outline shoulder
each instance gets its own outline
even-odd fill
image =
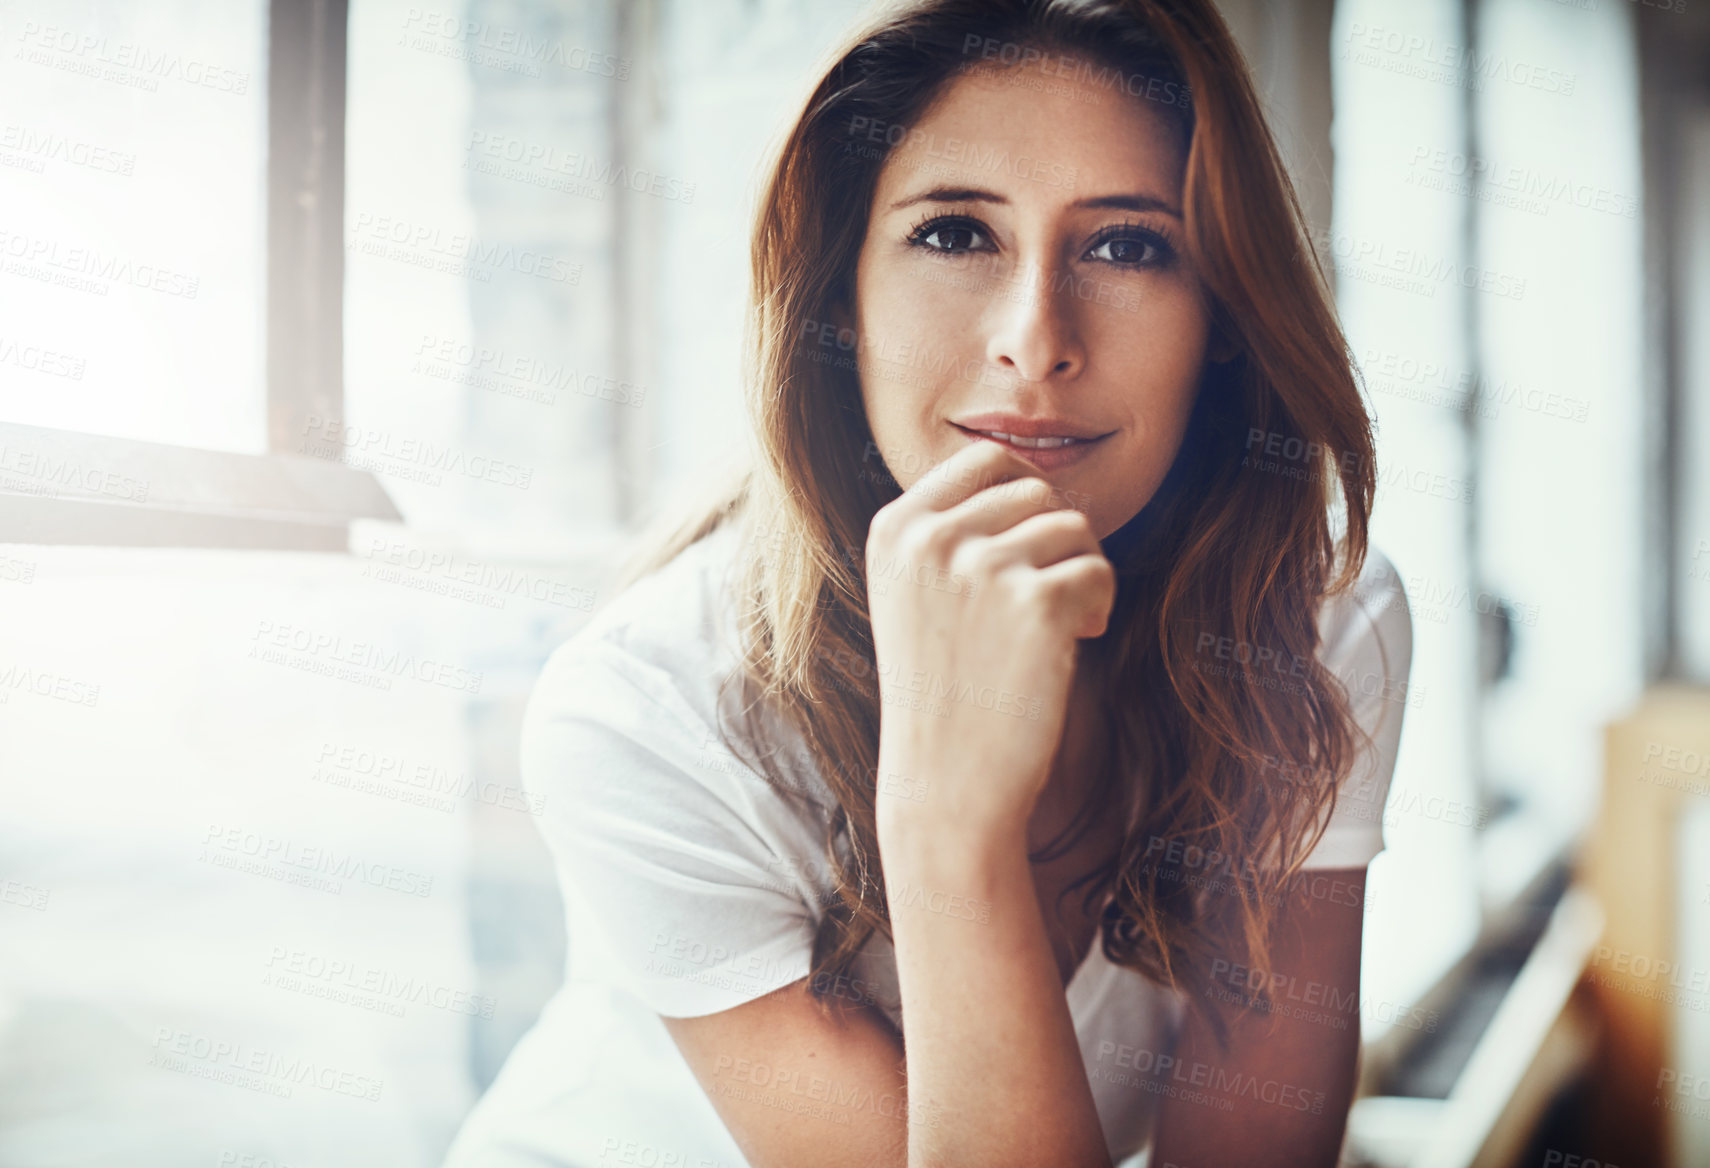
[[[1349,711],[1361,739],[1323,835],[1303,865],[1308,869],[1363,868],[1385,847],[1383,812],[1398,758],[1401,732],[1408,706],[1417,704],[1418,694],[1410,690],[1412,627],[1407,594],[1398,571],[1382,550],[1370,547],[1360,575],[1349,590],[1327,597],[1320,613],[1321,661],[1347,690]]]
[[[1326,597],[1319,612],[1320,660],[1348,687],[1352,698],[1380,696],[1405,702],[1405,687],[1411,664],[1412,622],[1409,602],[1401,576],[1390,559],[1374,545],[1368,551],[1358,579],[1350,589]]]
[[[525,785],[562,788],[570,783],[589,796],[594,786],[610,791],[613,772],[624,774],[633,785],[655,775],[659,780],[696,778],[715,740],[712,734],[722,683],[737,663],[722,634],[728,607],[721,595],[730,550],[728,534],[717,530],[611,599],[582,628],[550,654],[530,694],[522,724],[522,761]]]
[[[604,605],[580,630],[550,655],[531,693],[525,729],[557,715],[603,716],[651,720],[654,734],[676,729],[695,732],[713,723],[719,686],[736,669],[734,611],[727,583],[734,563],[735,531],[722,527],[686,548],[664,566],[635,582]]]
[[[754,814],[773,815],[780,800],[768,779],[730,749],[726,738],[747,733],[737,637],[736,594],[730,586],[738,548],[737,531],[722,526],[619,594],[548,658],[529,698],[522,725],[521,756],[524,783],[531,791],[587,808],[623,805],[638,815],[659,815],[664,802],[707,806],[709,800]],[[761,716],[769,753],[796,741],[778,719]]]
[[[687,547],[666,564],[638,580],[597,609],[593,617],[550,657],[542,679],[566,673],[582,658],[628,659],[635,667],[656,669],[679,678],[688,670],[700,672],[734,664],[734,612],[729,584],[736,558],[737,532],[725,525]]]

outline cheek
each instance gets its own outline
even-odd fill
[[[912,356],[917,364],[938,364],[965,357],[976,350],[981,306],[979,299],[959,291],[955,281],[967,282],[969,276],[938,270],[931,261],[923,263],[891,262],[875,263],[860,286],[860,314],[863,336],[881,357]]]
[[[898,483],[906,489],[931,465],[951,451],[940,449],[940,437],[929,432],[937,403],[971,353],[948,343],[945,338],[974,338],[977,320],[965,320],[957,313],[962,306],[941,293],[933,295],[934,285],[906,265],[868,262],[861,265],[857,285],[859,352],[857,360],[862,401],[873,437]]]
[[[1131,427],[1127,446],[1107,483],[1110,494],[1104,501],[1105,513],[1098,515],[1102,536],[1116,529],[1150,500],[1180,449],[1203,372],[1209,320],[1197,297],[1189,292],[1155,296],[1124,322],[1107,318],[1094,360],[1103,359],[1112,387],[1124,399],[1123,410]]]
[[[1115,380],[1124,387],[1132,413],[1168,431],[1189,415],[1205,361],[1208,336],[1208,318],[1196,299],[1186,294],[1159,298],[1124,321],[1106,320],[1107,332],[1100,337],[1095,359],[1116,375]]]

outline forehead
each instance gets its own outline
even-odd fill
[[[895,198],[949,183],[988,188],[1018,201],[1066,203],[1082,197],[1116,193],[1145,193],[1177,205],[1184,161],[1179,129],[1167,109],[1150,100],[1084,80],[1054,78],[1040,70],[1015,67],[969,71],[950,80],[921,117],[899,136],[878,179],[874,209],[881,214]]]

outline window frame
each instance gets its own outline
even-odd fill
[[[400,522],[404,519],[376,476],[338,461],[289,453],[310,419],[340,419],[343,412],[343,234],[348,0],[269,0],[267,24],[266,336],[267,454],[255,455],[117,438],[80,431],[0,423],[0,464],[12,473],[0,478],[0,544],[201,547],[348,552],[350,524],[358,519]]]

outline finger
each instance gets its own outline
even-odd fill
[[[1004,562],[1017,562],[1041,569],[1073,557],[1091,554],[1103,557],[1101,548],[1088,522],[1080,512],[1057,509],[1043,512],[1022,520],[1007,530],[989,537],[991,553]]]
[[[1101,636],[1106,631],[1115,596],[1116,577],[1113,565],[1102,554],[1090,553],[1066,559],[1039,570],[1038,582],[1052,610],[1077,639]]]
[[[904,493],[899,501],[908,503],[903,509],[909,511],[945,511],[991,486],[1021,478],[1038,476],[1038,469],[999,443],[979,439],[970,443],[930,469]]]
[[[943,512],[944,521],[958,538],[1000,534],[1028,518],[1064,508],[1060,495],[1051,483],[1036,474],[1029,477],[1009,480],[984,489]]]

